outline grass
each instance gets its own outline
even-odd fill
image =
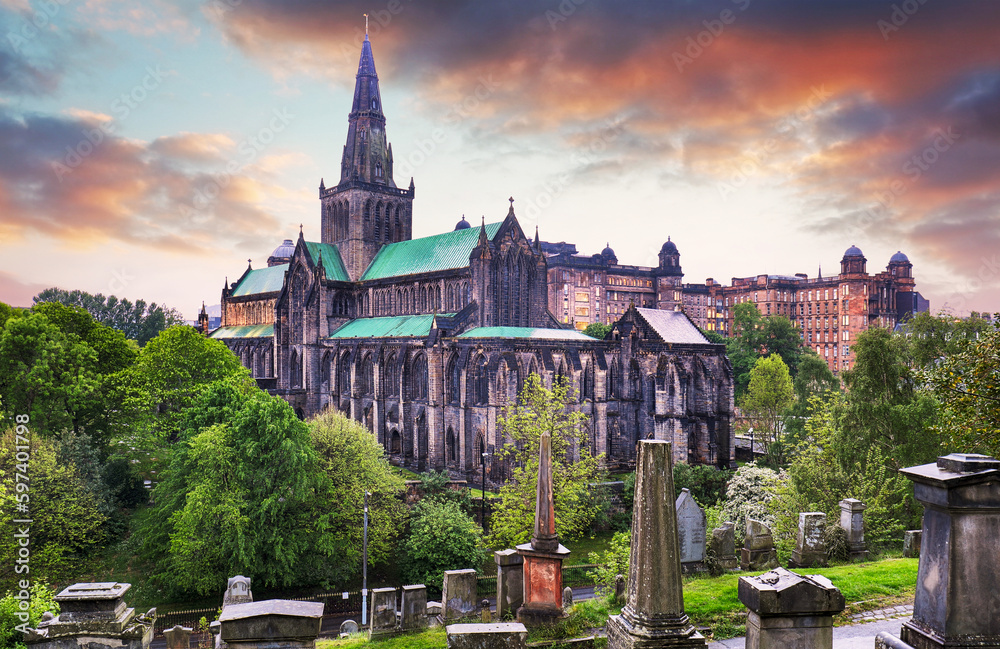
[[[364,647],[375,649],[439,649],[447,645],[447,636],[444,627],[436,627],[422,632],[369,641],[365,633],[352,634],[349,638],[334,640],[317,640],[316,649],[350,649]]]
[[[571,541],[562,543],[572,552],[564,564],[569,565],[579,565],[591,563],[588,557],[589,553],[602,553],[608,549],[614,532],[612,531],[607,531],[575,541]]]

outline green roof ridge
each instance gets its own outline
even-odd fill
[[[280,291],[283,285],[285,271],[289,269],[289,263],[268,267],[248,270],[231,294],[234,297],[274,292]]]
[[[380,250],[362,275],[361,281],[454,269],[467,267],[469,263],[469,256],[478,244],[479,235],[482,225],[385,245]],[[485,224],[487,236],[492,241],[503,222]]]
[[[347,322],[330,334],[329,338],[382,338],[405,337],[424,337],[428,335],[435,317],[451,317],[454,313],[440,313],[436,314],[426,314],[361,318],[355,319]]]

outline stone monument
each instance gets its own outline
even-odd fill
[[[639,444],[635,489],[630,557],[626,602],[621,614],[609,618],[607,625],[609,649],[621,649],[665,647],[707,647],[705,638],[694,629],[684,611],[677,519],[673,500],[672,443],[660,440],[641,440]]]
[[[903,557],[915,558],[920,556],[920,552],[922,536],[922,530],[910,530],[904,532],[903,543]]]
[[[526,649],[527,643],[527,629],[522,623],[471,623],[447,625],[446,629],[448,649]]]
[[[444,571],[442,594],[442,617],[445,622],[474,615],[478,609],[477,590],[477,575],[474,569]]]
[[[407,585],[402,587],[400,626],[403,631],[422,629],[428,626],[427,611],[427,590],[424,584],[418,585]]]
[[[738,598],[749,610],[745,649],[831,649],[833,645],[833,615],[845,609],[844,595],[826,578],[818,575],[802,576],[780,567],[755,577],[739,577]]]
[[[551,464],[551,434],[544,430],[539,439],[539,473],[537,485],[534,533],[530,543],[517,546],[517,550],[523,559],[523,602],[517,613],[518,621],[530,624],[550,623],[564,615],[562,604],[562,563],[571,552],[561,544],[555,530],[555,519]]]
[[[675,506],[677,518],[682,570],[686,572],[700,572],[705,570],[704,562],[706,547],[706,535],[707,521],[705,513],[691,495],[689,489],[684,488],[676,499]]]
[[[735,554],[735,531],[733,522],[726,522],[721,526],[712,530],[711,547],[714,553],[716,562],[720,568],[725,571],[737,571],[739,568],[739,561]]]
[[[323,603],[274,599],[257,602],[231,604],[220,614],[221,639],[231,649],[258,649],[265,647],[272,649],[314,649],[320,631],[324,607]]]
[[[392,635],[397,632],[396,590],[391,587],[374,588],[370,592],[371,599],[369,623],[369,637],[375,637]]]
[[[497,620],[503,620],[506,615],[514,616],[523,602],[523,559],[515,548],[494,552],[497,569],[497,589],[496,610]]]
[[[175,625],[173,628],[164,630],[163,633],[167,649],[190,649],[190,637],[193,630],[192,628]]]
[[[841,512],[840,525],[847,533],[850,556],[851,560],[865,560],[869,557],[864,537],[863,513],[866,508],[865,504],[858,499],[848,498],[839,502]]]
[[[741,569],[747,571],[768,570],[778,566],[777,557],[773,542],[771,531],[764,523],[751,519],[747,519],[744,546],[741,550]]]
[[[33,649],[75,649],[84,645],[89,649],[147,649],[152,640],[156,609],[152,608],[144,615],[136,616],[133,608],[128,608],[122,596],[132,587],[129,583],[109,582],[78,583],[68,587],[53,598],[60,604],[60,615],[53,617],[43,617],[37,629],[28,629],[24,635],[24,643]]]
[[[230,604],[236,604],[253,602],[253,597],[251,589],[251,579],[242,575],[238,575],[228,579],[227,586],[223,600],[223,609]]]
[[[816,565],[827,566],[827,554],[825,544],[825,534],[826,514],[819,512],[800,512],[799,518],[796,545],[789,563],[789,567],[798,568],[806,568]]]

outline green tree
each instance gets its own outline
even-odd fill
[[[815,397],[829,399],[839,390],[840,384],[839,380],[829,368],[827,362],[810,349],[804,348],[800,358],[799,369],[793,381],[795,400],[791,407],[786,411],[784,418],[785,435],[790,444],[802,439],[805,433],[805,423],[810,415],[810,402]]]
[[[143,345],[167,328],[183,323],[183,319],[175,309],[139,300],[134,303],[126,299],[120,299],[113,295],[106,297],[102,294],[95,295],[79,290],[68,291],[56,288],[49,288],[36,295],[32,301],[37,305],[43,303],[56,303],[83,308],[99,322],[123,333],[127,338],[137,341],[139,345]]]
[[[557,381],[551,390],[544,387],[538,375],[533,372],[528,378],[517,402],[508,404],[498,424],[507,440],[500,455],[515,467],[511,478],[500,490],[501,506],[491,515],[490,547],[508,547],[529,541],[533,532],[537,485],[539,444],[542,432],[547,431],[551,434],[553,491],[557,534],[564,539],[578,539],[590,526],[600,509],[590,492],[589,484],[601,480],[600,456],[591,456],[587,442],[587,416],[570,408],[577,402],[576,396],[565,381]]]
[[[734,522],[737,543],[743,543],[747,519],[759,520],[769,526],[774,526],[774,516],[769,504],[778,496],[782,481],[778,473],[768,468],[759,466],[755,463],[748,463],[738,468],[727,484],[726,495],[721,516],[721,520]]]
[[[776,467],[785,461],[786,450],[783,441],[783,413],[794,401],[794,393],[793,384],[786,364],[778,353],[758,359],[752,370],[748,390],[741,402],[744,413],[752,422],[756,433],[754,437],[762,442],[768,463]]]
[[[734,368],[734,390],[737,400],[742,398],[749,386],[750,374],[758,358],[775,354],[781,357],[793,378],[796,374],[802,353],[802,343],[799,331],[794,323],[785,316],[776,315],[763,317],[754,303],[746,302],[738,304],[733,307],[734,318],[733,335],[727,339],[727,353]]]
[[[606,335],[612,328],[612,326],[596,322],[594,322],[587,325],[583,332],[586,335],[599,340],[603,340]]]
[[[709,507],[715,505],[724,498],[728,481],[734,473],[727,469],[722,469],[709,465],[692,465],[682,462],[673,464],[673,475],[675,491],[678,495],[682,489],[687,488],[698,503],[703,507]]]
[[[925,313],[918,313],[904,323],[902,330],[906,340],[908,355],[917,367],[926,367],[937,361],[962,351],[967,342],[976,340],[990,330],[990,323],[976,313],[967,318],[959,318],[943,312],[936,315]]]
[[[968,452],[977,452],[1000,457],[1000,381],[997,376],[1000,365],[1000,319],[990,329],[983,332],[977,339],[965,338],[956,343],[954,351],[934,366],[918,374],[941,403],[941,415],[934,429],[953,448]]]
[[[20,608],[20,604],[22,600],[15,596],[25,590],[20,588],[8,592],[0,601],[0,648],[25,649],[23,638],[24,630],[28,628],[37,628],[43,614],[50,611],[57,616],[60,611],[59,605],[54,599],[54,591],[45,583],[41,581],[33,581],[27,590],[29,595],[27,611]]]
[[[422,583],[438,591],[443,581],[443,571],[448,570],[472,568],[480,571],[487,556],[481,528],[456,502],[432,499],[423,499],[416,504],[410,514],[410,530],[402,546],[403,551],[402,576],[407,583]]]

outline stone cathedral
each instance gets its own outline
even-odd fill
[[[321,242],[285,240],[271,255],[266,268],[248,268],[222,291],[222,326],[210,334],[229,345],[263,388],[287,400],[302,418],[334,407],[371,429],[394,463],[417,470],[445,469],[454,477],[477,477],[485,461],[493,483],[507,475],[493,451],[505,442],[497,420],[533,371],[547,384],[566,379],[578,393],[577,408],[589,415],[589,442],[593,453],[603,453],[610,469],[632,467],[638,439],[671,439],[677,461],[735,467],[732,370],[722,345],[711,345],[683,312],[629,307],[603,341],[562,326],[549,309],[546,259],[536,230],[532,239],[520,227],[512,200],[503,219],[473,225],[462,219],[452,231],[415,240],[411,237],[415,187],[412,178],[405,190],[396,185],[371,43],[366,36],[362,48],[338,183],[319,186]]]

